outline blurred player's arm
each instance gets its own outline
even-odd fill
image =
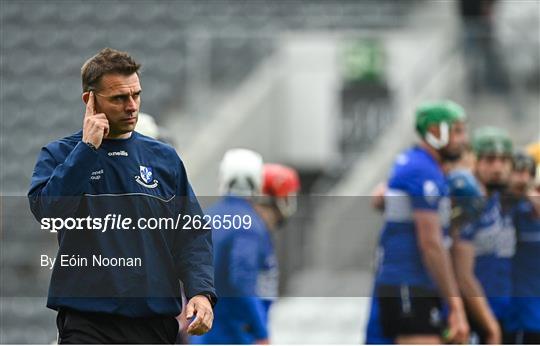
[[[452,248],[452,255],[457,281],[465,302],[474,319],[480,323],[487,334],[487,342],[490,344],[501,344],[501,331],[498,323],[490,308],[484,292],[474,273],[475,253],[474,245],[469,241],[463,240],[456,236]]]
[[[447,302],[450,310],[448,320],[450,332],[448,338],[453,341],[458,342],[466,342],[468,337],[469,328],[467,323],[462,300],[460,296],[452,269],[451,263],[448,252],[444,246],[443,241],[443,234],[438,213],[432,210],[417,210],[413,212],[413,216],[417,231],[418,245],[423,257],[423,262],[437,285],[442,296]]]
[[[385,205],[384,197],[387,190],[387,186],[386,183],[382,182],[378,184],[377,184],[375,188],[372,190],[371,195],[371,206],[375,209],[381,211],[385,210],[384,209]]]
[[[258,259],[259,239],[256,234],[245,233],[237,235],[233,241],[229,255],[229,282],[237,294],[235,301],[238,305],[238,310],[242,312],[245,321],[248,327],[249,332],[255,337],[256,343],[263,344],[268,343],[268,339],[269,335],[265,315],[263,302],[257,295]]]
[[[449,259],[448,253],[443,244],[442,230],[440,225],[438,213],[431,211],[424,211],[418,210],[414,212],[414,219],[417,230],[418,244],[422,254],[424,263],[437,284],[444,298],[455,297],[459,297],[459,293],[451,267],[451,263]]]

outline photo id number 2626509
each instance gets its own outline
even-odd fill
[[[202,215],[191,215],[187,214],[181,215],[179,214],[177,219],[182,226],[180,227],[185,230],[199,229],[206,230],[250,230],[252,225],[252,219],[250,215],[228,214]]]

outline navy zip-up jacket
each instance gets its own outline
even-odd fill
[[[180,280],[188,298],[202,293],[215,297],[211,231],[195,227],[190,221],[195,215],[202,216],[202,211],[189,183],[183,163],[173,148],[165,144],[135,132],[127,139],[105,139],[97,151],[82,142],[82,130],[75,134],[50,143],[41,150],[33,174],[28,196],[33,214],[41,222],[43,218],[102,218],[102,224],[107,215],[133,219],[130,229],[111,229],[111,221],[105,233],[100,229],[62,229],[58,231],[59,248],[51,278],[47,307],[57,310],[63,307],[83,311],[108,313],[134,317],[163,315],[176,316],[181,312]],[[148,219],[170,218],[182,222],[160,229],[141,229],[138,222],[141,218]],[[112,259],[140,259],[140,265],[111,266],[92,261],[97,257]],[[83,265],[70,266],[62,265],[61,258],[88,259]]]

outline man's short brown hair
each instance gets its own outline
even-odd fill
[[[139,71],[141,65],[134,60],[128,53],[109,48],[104,48],[94,56],[87,60],[83,65],[81,69],[82,87],[84,92],[86,92],[97,88],[102,76],[106,74],[113,74],[130,75]]]

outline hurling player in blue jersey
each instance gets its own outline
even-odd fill
[[[450,201],[448,197],[448,188],[442,168],[444,160],[458,160],[467,142],[464,110],[458,105],[449,101],[423,103],[416,111],[416,129],[421,138],[420,144],[400,154],[395,161],[389,180],[384,202],[385,212],[385,222],[380,241],[380,262],[376,279],[380,318],[384,334],[398,343],[436,344],[446,340],[458,342],[467,341],[468,328],[463,305],[453,273],[446,242],[450,211]],[[441,309],[444,302],[448,307],[447,330]]]
[[[506,192],[511,171],[512,159],[512,143],[507,133],[501,129],[490,127],[484,127],[476,131],[472,141],[473,149],[477,157],[475,168],[475,174],[481,186],[486,199],[484,206],[477,218],[460,227],[454,240],[453,255],[456,274],[461,291],[465,301],[472,330],[481,343],[497,344],[508,339],[504,324],[507,320],[512,291],[511,276],[511,267],[512,257],[515,251],[515,232],[510,213],[502,205],[502,194]]]
[[[510,180],[510,191],[516,200],[514,208],[513,217],[517,235],[517,245],[512,264],[513,284],[513,294],[510,309],[510,317],[507,325],[512,334],[512,340],[518,344],[540,344],[540,255],[540,209],[539,205],[540,191],[540,184],[534,185],[535,174],[540,174],[540,171],[536,172],[536,164],[533,158],[527,153],[516,153],[514,157],[513,171]]]
[[[475,157],[471,149],[468,145],[458,161],[452,160],[446,160],[443,164],[443,171],[447,174],[447,178],[452,199],[452,226],[463,223],[477,215],[483,204],[483,198],[478,184],[472,173],[472,168],[474,165]],[[374,288],[371,300],[369,316],[366,331],[365,344],[391,344],[395,342],[391,339],[384,336],[380,322],[378,302],[376,298],[376,292],[377,282],[374,282]],[[372,192],[371,206],[378,211],[384,211],[384,198],[387,188],[385,183],[379,183]]]
[[[295,211],[295,194],[299,188],[299,180],[296,172],[288,167],[272,164],[263,164],[260,155],[247,149],[231,149],[225,155],[220,168],[220,189],[224,197],[206,212],[211,216],[218,216],[224,219],[227,215],[249,217],[250,222],[237,230],[227,230],[224,225],[213,230],[216,289],[221,301],[216,307],[214,325],[210,332],[200,337],[191,338],[192,343],[201,344],[269,344],[268,318],[270,306],[278,293],[278,266],[271,234],[288,217]]]
[[[84,344],[95,343],[120,344],[141,343],[153,344],[174,342],[178,329],[178,324],[175,318],[181,312],[180,279],[184,285],[188,301],[186,308],[187,316],[195,318],[187,330],[193,334],[203,334],[211,328],[215,298],[213,278],[211,231],[207,230],[185,231],[174,227],[168,230],[145,230],[137,223],[141,218],[174,217],[180,214],[191,217],[202,217],[202,212],[189,183],[183,162],[172,147],[135,132],[141,100],[141,86],[139,80],[139,65],[128,53],[106,48],[87,61],[82,68],[82,99],[86,105],[82,130],[68,137],[49,143],[41,150],[34,170],[28,195],[32,212],[39,221],[45,218],[78,219],[82,229],[69,230],[65,228],[58,230],[59,248],[51,278],[47,307],[58,311],[57,323],[59,343]],[[130,218],[135,226],[124,229],[102,231],[106,220],[119,219],[119,215]],[[129,265],[111,267],[94,261],[96,256],[114,259]],[[61,260],[62,256],[81,258],[86,261],[77,266],[65,266]],[[80,220],[91,218],[102,222],[100,227]]]
[[[481,193],[480,188],[472,172],[474,165],[475,157],[471,148],[468,146],[457,161],[452,160],[444,162],[443,169],[447,175],[452,203],[452,213],[451,221],[452,227],[457,224],[462,224],[475,217],[482,208],[484,199]],[[376,292],[377,282],[374,282],[374,288],[371,300],[369,316],[366,331],[365,344],[393,344],[393,340],[384,336],[380,322],[378,302],[376,298]],[[373,189],[371,204],[373,208],[380,211],[384,211],[384,198],[387,188],[384,183],[380,183]]]

